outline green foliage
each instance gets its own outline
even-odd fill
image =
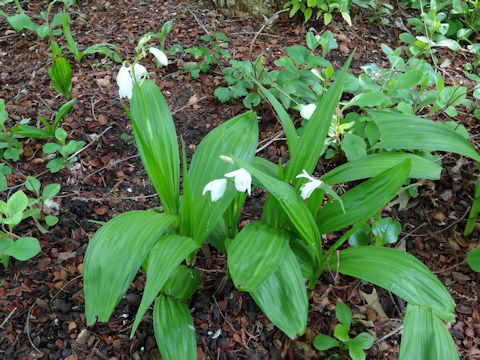
[[[49,184],[41,191],[41,182],[34,177],[28,176],[24,186],[36,195],[34,199],[29,199],[28,206],[29,208],[26,212],[24,217],[29,216],[37,220],[42,220],[47,228],[55,225],[58,221],[57,217],[59,210],[59,205],[52,199],[60,190],[60,184]],[[37,221],[37,225],[42,233],[47,231]]]
[[[220,32],[217,32],[212,35],[205,35],[200,38],[205,44],[198,47],[186,48],[185,53],[192,55],[195,61],[191,63],[184,65],[184,70],[190,73],[193,79],[198,79],[200,72],[205,73],[217,66],[223,64],[222,58],[230,58],[231,56],[228,50],[227,50],[229,39],[226,35]]]
[[[45,154],[50,154],[54,155],[58,152],[61,157],[50,159],[47,164],[47,168],[53,173],[57,172],[64,166],[70,169],[75,161],[76,162],[78,158],[74,155],[83,147],[84,143],[85,142],[81,141],[70,140],[68,143],[66,142],[67,134],[65,130],[61,128],[56,128],[55,134],[54,143],[48,143],[44,145],[42,149]]]
[[[369,333],[363,332],[351,339],[349,335],[352,319],[352,311],[342,302],[338,300],[336,310],[336,316],[340,323],[336,325],[334,332],[335,338],[322,334],[316,336],[313,343],[314,347],[319,350],[327,350],[337,346],[340,351],[348,350],[350,357],[354,360],[365,360],[365,351],[373,345],[374,339]]]
[[[392,10],[393,10],[393,6],[388,3],[382,1],[374,0],[353,0],[352,3],[356,5],[366,9],[370,8],[373,11],[374,15],[368,19],[372,23],[378,20],[382,21],[383,23],[387,25],[389,24],[389,20],[383,16],[390,15]]]
[[[480,249],[476,248],[477,249],[473,249],[468,253],[467,258],[468,265],[469,265],[471,269],[477,272],[480,272]]]
[[[372,244],[379,246],[397,242],[401,229],[401,224],[396,219],[390,218],[380,218],[377,216],[371,220],[372,225],[365,224],[361,225],[353,232],[348,241],[351,246],[364,246]]]
[[[351,4],[351,0],[289,0],[284,4],[284,8],[290,7],[289,17],[293,17],[300,11],[304,16],[306,22],[316,13],[316,19],[319,19],[323,14],[324,25],[328,25],[331,21],[335,12],[339,12],[344,20],[351,26],[352,26],[349,10]]]

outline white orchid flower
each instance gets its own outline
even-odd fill
[[[164,52],[157,48],[153,47],[149,48],[149,50],[150,53],[155,56],[155,57],[163,67],[168,65],[168,59]]]
[[[135,75],[135,77],[138,83],[139,83],[147,76],[148,72],[146,68],[142,65],[138,63],[136,63],[133,68],[133,71]],[[130,73],[133,74],[132,69],[130,66]],[[132,79],[133,77],[133,75],[132,74]]]
[[[304,200],[308,199],[316,188],[320,187],[323,183],[322,181],[311,176],[305,171],[307,170],[302,170],[302,174],[297,175],[296,178],[305,178],[309,181],[303,184],[302,184],[300,188],[301,194],[302,199]]]
[[[244,192],[247,191],[249,196],[250,194],[251,196],[251,187],[252,177],[245,169],[241,168],[239,169],[225,174],[224,176],[230,178],[234,178],[235,180],[235,184],[236,190],[240,192]]]
[[[132,95],[133,85],[133,81],[130,72],[129,68],[122,66],[117,75],[117,84],[119,88],[119,94],[120,98],[122,98],[126,97],[131,100]]]
[[[307,120],[309,120],[315,111],[316,109],[316,105],[314,104],[309,104],[307,105],[299,105],[298,108],[299,108],[301,117]]]
[[[221,198],[224,194],[226,189],[227,181],[226,179],[215,179],[207,184],[204,188],[202,194],[203,195],[204,195],[209,191],[210,191],[211,199],[214,203],[215,202]]]

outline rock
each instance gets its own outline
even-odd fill
[[[76,343],[80,345],[85,345],[87,342],[90,336],[90,331],[89,331],[86,329],[82,329],[76,339]]]

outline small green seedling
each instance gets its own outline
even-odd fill
[[[14,226],[20,223],[25,216],[29,200],[23,191],[19,190],[10,197],[7,202],[1,201],[0,199],[0,219],[3,231],[0,231],[0,261],[6,268],[8,265],[10,256],[22,261],[28,260],[40,252],[40,246],[38,240],[32,237],[22,237],[15,240],[12,238],[17,237],[12,232]],[[8,230],[4,229],[7,224]]]
[[[349,244],[352,246],[366,246],[372,244],[376,246],[382,246],[386,244],[397,242],[398,236],[402,230],[401,225],[397,220],[389,217],[383,218],[377,217],[372,220],[372,225],[364,224],[358,227],[349,238]]]
[[[80,150],[83,147],[84,143],[83,141],[78,141],[72,140],[66,143],[67,132],[62,128],[58,128],[55,132],[55,143],[48,143],[43,146],[43,152],[47,154],[54,154],[57,152],[62,156],[51,160],[47,164],[47,168],[53,173],[57,172],[64,166],[68,168],[71,168],[73,164],[78,158],[75,156],[70,156]]]
[[[26,212],[24,217],[30,216],[37,220],[43,220],[48,227],[53,226],[58,222],[58,218],[54,215],[58,214],[59,208],[58,204],[52,199],[60,190],[60,185],[55,183],[54,184],[50,184],[44,187],[43,191],[41,191],[41,184],[39,180],[28,175],[25,185],[27,189],[35,194],[35,198],[29,198],[28,209]]]
[[[321,350],[327,350],[337,346],[341,352],[348,349],[350,357],[354,360],[365,360],[365,354],[364,350],[369,349],[373,344],[374,340],[372,336],[366,332],[361,333],[352,339],[349,335],[352,319],[352,310],[342,302],[338,300],[336,310],[336,316],[340,323],[336,325],[334,332],[335,339],[324,334],[319,334],[314,340],[313,344],[316,349]]]

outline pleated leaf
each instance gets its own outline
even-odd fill
[[[335,231],[362,220],[369,218],[396,195],[398,191],[410,173],[411,164],[411,160],[404,160],[395,166],[382,172],[374,177],[351,189],[341,196],[346,213],[343,213],[340,203],[338,201],[330,202],[321,209],[317,215],[317,221],[319,232],[323,234],[329,233]]]
[[[304,169],[311,175],[324,149],[324,142],[334,114],[337,107],[343,90],[346,73],[353,56],[353,53],[349,58],[341,71],[335,81],[321,99],[316,105],[316,109],[309,120],[301,137],[294,151],[291,155],[291,159],[286,169],[286,179],[293,182],[298,185],[301,179],[294,179]]]
[[[435,316],[431,309],[408,304],[404,322],[404,327],[402,335],[399,360],[423,360],[428,359],[457,360],[459,359],[454,342],[447,328],[441,319]]]
[[[150,252],[146,277],[146,282],[142,298],[131,333],[132,338],[145,313],[162,288],[181,262],[190,254],[199,247],[191,238],[178,235],[173,234],[160,237]]]
[[[176,131],[168,105],[156,84],[150,80],[144,80],[141,86],[143,100],[137,86],[134,86],[132,98],[130,104],[130,116],[132,121],[136,143],[144,166],[151,181],[162,202],[166,213],[173,214],[178,214],[179,188],[179,154]]]
[[[235,285],[239,290],[246,291],[253,291],[276,271],[279,266],[283,263],[283,259],[288,248],[289,238],[288,234],[267,224],[258,221],[249,223],[235,238],[228,249],[228,266],[229,272]]]
[[[200,245],[214,228],[232,200],[234,195],[234,187],[229,183],[227,190],[222,198],[215,202],[211,201],[210,193],[202,194],[205,185],[215,179],[223,178],[225,173],[230,172],[236,169],[233,165],[221,160],[221,155],[238,157],[247,162],[251,161],[254,156],[258,140],[258,131],[257,116],[255,112],[249,111],[227,121],[210,132],[199,145],[192,159],[189,174],[192,207],[191,212],[182,212],[182,233],[193,237]]]
[[[301,198],[297,190],[285,182],[270,176],[257,169],[253,166],[244,162],[240,159],[234,158],[235,161],[239,166],[244,168],[252,175],[254,183],[259,185],[269,191],[276,199],[286,215],[298,233],[312,248],[317,257],[321,254],[321,243],[320,236],[314,218]]]
[[[168,360],[193,360],[197,359],[197,347],[195,335],[195,330],[192,318],[188,309],[184,302],[172,298],[161,294],[156,300],[154,307],[154,315],[153,319],[155,336],[156,341],[163,359]]]
[[[393,153],[383,152],[381,153],[368,155],[360,159],[346,163],[337,167],[320,178],[321,180],[329,184],[336,184],[346,182],[359,180],[373,177],[407,159],[411,159],[412,165],[408,177],[418,179],[432,179],[436,180],[440,178],[441,166],[429,160],[414,154],[399,152]]]
[[[374,147],[379,148],[385,148],[410,149],[430,151],[443,151],[456,153],[467,156],[477,161],[480,161],[480,156],[470,143],[463,136],[441,124],[436,122],[411,115],[402,114],[384,111],[374,111],[367,111],[376,124],[381,134],[381,142]]]
[[[109,221],[98,230],[90,241],[84,259],[84,275],[85,311],[88,326],[94,324],[97,316],[99,321],[108,321],[112,312],[131,283],[145,258],[155,243],[165,232],[176,217],[151,211],[131,211],[116,217]]]
[[[390,248],[370,246],[361,246],[338,251],[339,259],[334,253],[328,261],[329,266],[332,271],[337,271],[337,261],[339,265],[338,272],[348,275],[373,283],[394,293],[408,302],[417,305],[434,309],[436,315],[448,321],[454,321],[454,312],[455,304],[449,293],[441,282],[426,266],[413,256],[405,252]]]
[[[252,297],[271,322],[284,332],[289,338],[294,339],[298,335],[305,333],[308,313],[308,301],[303,278],[298,264],[291,250],[287,249],[283,263],[276,271],[255,290],[250,292]]]

